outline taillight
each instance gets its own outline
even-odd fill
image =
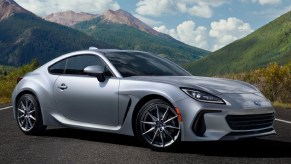
[[[17,83],[18,83],[24,78],[22,77],[18,77],[17,79]]]

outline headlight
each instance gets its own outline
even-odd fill
[[[222,99],[218,97],[205,92],[193,89],[181,88],[183,92],[184,92],[188,95],[194,99],[198,101],[209,103],[225,104],[225,103]]]

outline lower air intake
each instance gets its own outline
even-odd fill
[[[226,120],[231,129],[236,130],[250,130],[266,128],[272,126],[275,118],[274,115],[274,113],[270,113],[268,114],[264,114],[246,115],[228,115],[226,118]]]

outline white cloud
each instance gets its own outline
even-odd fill
[[[201,3],[205,3],[211,6],[216,7],[217,7],[225,3],[229,2],[229,0],[176,0],[179,2],[183,2],[188,4],[192,4],[196,3],[197,4]]]
[[[185,13],[187,13],[192,16],[196,16],[200,17],[209,18],[213,15],[212,7],[217,7],[227,2],[227,0],[140,0],[136,5],[136,12],[141,15],[159,16],[169,14],[174,14],[178,12]]]
[[[16,2],[26,9],[31,11],[41,16],[44,16],[54,12],[64,11],[71,10],[78,12],[84,11],[87,12],[95,14],[99,14],[109,9],[116,10],[120,8],[119,3],[118,5],[117,1],[111,0],[15,0]]]
[[[141,15],[159,16],[160,16],[166,13],[170,13],[173,12],[174,8],[173,9],[174,1],[175,0],[141,0],[136,4],[137,8],[136,7],[136,12]]]
[[[160,21],[158,21],[145,17],[138,14],[136,14],[132,15],[142,21],[148,25],[152,27],[157,26],[162,24],[162,22]]]
[[[178,33],[177,35],[176,29],[169,29],[164,25],[158,27],[154,27],[155,30],[159,32],[167,34],[178,40],[179,40]]]
[[[187,13],[193,16],[203,17],[206,18],[210,18],[212,15],[212,10],[207,3],[203,3],[199,2],[198,5],[194,5],[191,7],[187,7],[187,4],[182,2],[177,3],[178,10],[182,13]]]
[[[250,1],[254,3],[258,3],[257,2],[262,5],[269,5],[281,3],[281,0],[240,0],[243,2],[249,2]]]
[[[167,34],[178,40],[187,44],[193,46],[212,51],[218,50],[228,44],[249,34],[254,31],[249,24],[235,17],[231,17],[227,19],[222,19],[218,21],[211,22],[211,28],[208,32],[207,27],[201,26],[196,27],[195,22],[191,21],[185,21],[180,24],[175,28],[170,29],[163,25],[158,27],[153,27],[156,31]]]
[[[205,49],[208,49],[207,34],[207,29],[204,27],[203,26],[195,27],[195,22],[191,21],[186,21],[180,24],[175,28],[177,29],[169,29],[164,26],[155,27],[154,29],[159,32],[167,34],[178,40],[187,44],[193,46]]]
[[[281,2],[281,0],[258,0],[260,4],[264,5],[269,4],[277,4]]]
[[[212,15],[212,11],[208,4],[204,3],[200,3],[197,5],[195,5],[190,8],[186,9],[187,13],[188,13],[193,16],[196,16],[206,18],[210,18]]]
[[[209,32],[209,36],[215,38],[214,45],[212,46],[212,50],[216,50],[224,46],[253,32],[253,30],[250,25],[249,23],[246,23],[239,19],[234,17],[231,17],[227,19],[226,20],[222,19],[217,22],[212,22],[211,25],[211,29]]]

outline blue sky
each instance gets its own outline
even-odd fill
[[[151,26],[156,30],[170,35],[175,38],[187,44],[212,51],[216,50],[232,42],[245,36],[279,16],[291,10],[291,0],[14,0],[25,8],[35,13],[40,16],[44,16],[54,12],[72,10],[78,12],[87,12],[96,14],[100,14],[109,9],[116,10],[120,8],[129,12]]]

